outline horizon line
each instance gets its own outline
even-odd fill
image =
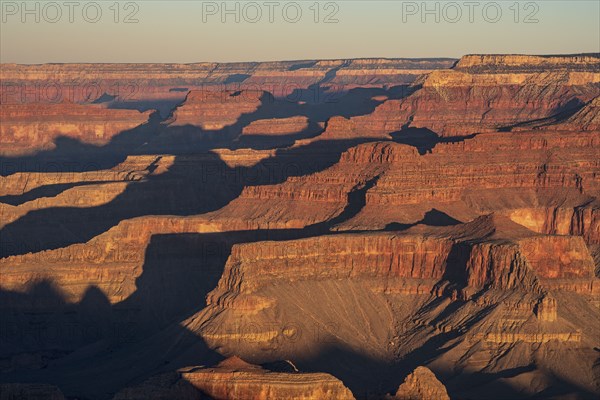
[[[83,61],[52,62],[32,63],[6,62],[0,62],[0,65],[14,65],[31,66],[54,65],[64,65],[69,64],[78,65],[89,64],[93,65],[110,64],[161,64],[166,65],[173,64],[184,65],[207,64],[240,64],[289,62],[330,61],[338,61],[343,60],[347,61],[366,60],[393,60],[423,61],[446,60],[446,61],[457,60],[470,56],[520,56],[543,57],[570,57],[585,56],[600,59],[600,52],[581,52],[579,53],[540,54],[526,53],[468,53],[458,57],[381,57],[319,58],[288,59],[274,60],[234,61],[205,61],[183,62],[162,62],[128,62],[118,61],[114,62],[108,61],[95,62]]]

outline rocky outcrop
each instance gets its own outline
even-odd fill
[[[248,364],[233,356],[213,368],[194,370],[182,373],[182,378],[190,382],[192,386],[214,399],[227,400],[242,398],[252,400],[262,400],[282,398],[289,399],[298,399],[351,400],[355,397],[339,380],[328,374],[322,373],[288,373],[270,372],[259,367]]]
[[[583,234],[589,244],[597,241],[596,205],[592,200],[599,188],[595,173],[600,167],[596,160],[597,133],[565,135],[556,133],[500,133],[482,135],[453,144],[438,144],[431,153],[420,156],[413,148],[398,144],[388,144],[391,159],[401,160],[388,165],[380,171],[378,181],[366,193],[366,205],[354,218],[339,225],[337,229],[366,229],[383,228],[391,223],[411,224],[421,220],[433,209],[443,212],[458,221],[471,219],[488,212],[504,212],[517,222],[544,233]],[[356,154],[363,154],[364,160],[379,152],[373,143],[357,146]],[[572,163],[558,156],[559,150],[571,153],[578,163]],[[346,166],[346,171],[362,169],[360,162]],[[554,211],[559,204],[565,211]]]
[[[550,129],[574,131],[596,131],[600,130],[600,95],[586,104],[574,114],[563,121],[559,121],[554,124],[545,125],[539,129],[545,128]]]
[[[125,389],[115,396],[113,400],[162,399],[166,397],[181,399],[199,399],[208,397],[217,400],[235,400],[239,399],[256,400],[281,399],[314,400],[354,400],[353,394],[339,380],[328,374],[322,373],[304,373],[298,372],[292,373],[272,372],[255,365],[247,363],[237,357],[233,356],[223,361],[213,368],[197,367],[189,367],[181,370],[176,374],[163,375],[152,379],[137,387]]]
[[[261,348],[269,348],[282,358],[292,348],[316,345],[311,324],[336,324],[335,339],[360,349],[352,330],[357,324],[369,324],[373,331],[361,343],[372,341],[374,351],[385,337],[385,328],[378,332],[380,321],[369,314],[369,307],[390,296],[429,296],[464,301],[480,298],[481,304],[505,304],[538,321],[556,323],[566,317],[558,312],[556,299],[549,293],[558,290],[592,297],[600,293],[600,288],[594,274],[594,262],[584,242],[578,237],[556,237],[537,234],[502,217],[489,215],[466,224],[443,228],[430,228],[419,226],[402,233],[343,234],[280,242],[261,242],[234,246],[218,286],[207,297],[208,307],[203,314],[203,337],[210,346],[260,359]],[[502,330],[486,327],[487,334],[476,333],[481,340],[495,341],[494,335],[504,332],[529,342],[554,340],[579,341],[581,334],[567,326],[556,332],[532,331],[516,326]],[[355,285],[361,285],[363,296],[372,297],[368,306],[362,303],[353,307],[365,307],[357,317],[330,320],[331,314],[344,313],[353,306],[339,299],[326,315],[317,315],[320,304],[329,304],[331,295],[339,290],[355,292]],[[293,310],[297,307],[285,292],[299,290],[312,299],[294,318]],[[500,299],[487,293],[520,293],[513,299]],[[256,323],[255,329],[250,329],[250,320]],[[298,339],[288,343],[289,335]],[[566,256],[557,258],[557,252]]]
[[[461,57],[454,67],[456,69],[477,72],[485,71],[496,72],[501,72],[506,70],[513,71],[515,70],[528,72],[535,71],[544,71],[557,68],[572,70],[588,70],[600,64],[600,56],[596,54],[568,55],[560,56],[539,56],[531,55],[501,54],[481,55],[473,54]]]
[[[108,109],[97,105],[82,105],[70,103],[60,103],[56,104],[0,104],[0,118],[3,122],[0,128],[0,156],[13,156],[33,153],[54,148],[54,141],[57,137],[61,136],[85,143],[99,146],[107,143],[116,135],[122,132],[136,127],[146,122],[151,112],[140,112],[133,110]]]
[[[371,279],[381,280],[382,284],[380,290],[394,291],[403,290],[416,293],[427,293],[442,276],[444,272],[443,267],[450,251],[451,242],[447,240],[421,237],[397,236],[390,234],[373,234],[369,235],[338,235],[304,239],[289,243],[268,242],[235,246],[225,268],[223,278],[218,287],[208,298],[209,304],[218,304],[235,307],[237,303],[231,295],[235,293],[243,297],[256,292],[275,281],[297,282],[318,280]],[[415,280],[418,284],[413,288],[402,285],[403,279]],[[394,282],[403,286],[393,287]],[[285,270],[286,274],[282,275],[280,270]]]
[[[414,371],[407,376],[404,381],[399,387],[395,395],[387,397],[390,399],[399,400],[450,400],[445,387],[436,377],[432,371],[425,367],[417,367]]]
[[[600,59],[595,56],[552,57],[504,56],[465,56],[452,69],[433,71],[413,84],[416,91],[405,99],[384,101],[371,115],[354,117],[349,121],[333,120],[327,129],[335,132],[341,130],[356,132],[359,136],[383,135],[393,133],[407,127],[428,129],[441,136],[464,136],[475,133],[491,132],[550,117],[568,111],[576,110],[579,105],[586,103],[596,97],[600,88],[600,76],[596,72],[600,63]]]
[[[297,116],[288,118],[257,120],[252,122],[242,129],[242,135],[272,136],[285,135],[290,135],[302,132],[304,129],[308,128],[308,118],[303,116]]]
[[[210,130],[217,131],[231,125],[235,124],[242,115],[254,112],[259,108],[263,101],[273,101],[264,99],[265,96],[269,97],[270,95],[263,91],[219,92],[207,90],[203,91],[191,91],[186,98],[183,104],[176,109],[171,120],[171,126],[179,126],[190,125],[199,127],[205,130]]]

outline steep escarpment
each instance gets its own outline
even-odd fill
[[[476,54],[466,55],[460,58],[454,67],[455,69],[472,71],[476,72],[487,71],[497,72],[498,71],[523,71],[527,72],[536,71],[543,71],[554,68],[560,68],[578,70],[589,70],[590,65],[596,65],[600,60],[600,54],[590,54],[572,55],[540,56],[532,55],[500,54],[478,55]]]
[[[470,368],[474,368],[482,354],[473,355],[473,346],[492,347],[522,341],[533,344],[557,341],[588,348],[595,341],[591,323],[575,320],[560,309],[573,306],[573,301],[591,301],[599,289],[592,258],[585,244],[577,237],[539,235],[502,217],[487,215],[467,224],[441,228],[418,226],[405,232],[337,235],[284,242],[262,242],[234,246],[218,286],[208,297],[208,308],[201,313],[202,336],[208,344],[226,354],[240,354],[256,362],[270,361],[274,358],[288,358],[308,368],[315,368],[316,347],[325,349],[342,347],[375,355],[393,372],[397,361],[410,354],[403,343],[421,343],[423,333],[441,335],[459,331],[470,339],[457,346],[453,357],[460,358]],[[366,370],[346,371],[320,359],[319,363],[354,383],[355,394],[367,388],[370,379],[358,377]],[[570,255],[556,260],[557,252]],[[588,352],[586,362],[593,362],[592,353]],[[444,314],[445,309],[454,309],[454,314]],[[366,332],[358,326],[370,326]],[[446,365],[442,356],[437,362]],[[593,320],[599,318],[595,309]]]
[[[505,58],[484,57],[478,68],[471,58],[458,63],[452,70],[435,72],[429,74],[423,83],[422,89],[410,101],[413,112],[410,118],[410,126],[418,128],[427,128],[442,135],[463,135],[509,127],[525,122],[549,117],[587,102],[598,94],[600,78],[596,71],[600,65],[600,59],[595,57],[579,57],[575,56],[528,60],[514,60],[513,65],[521,65],[524,70],[520,71],[505,67]]]
[[[172,119],[171,125],[176,126],[190,125],[197,126],[205,130],[220,130],[227,126],[234,124],[244,114],[248,114],[256,111],[263,101],[274,101],[262,98],[269,95],[265,92],[259,91],[225,92],[213,91],[206,91],[191,91],[186,98],[185,102],[174,111]]]
[[[466,367],[474,369],[479,362],[490,363],[494,352],[507,343],[546,343],[554,341],[587,348],[596,342],[591,323],[579,321],[561,311],[579,302],[590,302],[600,289],[594,274],[594,263],[585,243],[578,237],[540,235],[499,216],[485,216],[466,224],[440,228],[418,226],[405,232],[345,234],[283,242],[262,242],[234,246],[218,286],[207,298],[208,306],[201,314],[201,322],[195,322],[208,345],[226,354],[240,354],[256,362],[270,361],[274,358],[288,358],[308,368],[315,368],[316,347],[325,350],[343,347],[359,353],[367,349],[392,371],[396,370],[399,361],[411,355],[405,343],[422,343],[425,332],[451,340],[457,331],[469,340],[456,340],[452,356],[462,360]],[[318,363],[354,383],[355,394],[365,390],[371,379],[359,376],[364,370],[348,371],[319,359]],[[473,349],[484,345],[492,350],[483,361],[478,357],[486,357]],[[592,352],[586,352],[585,362],[593,363]],[[447,363],[442,356],[436,359],[440,368]],[[599,317],[597,308],[591,317],[595,321]],[[568,256],[556,259],[557,252]],[[366,332],[358,326],[370,326]]]
[[[387,145],[398,160],[382,171],[375,185],[366,192],[365,207],[353,218],[340,224],[337,229],[357,229],[382,228],[392,223],[411,224],[422,220],[426,223],[436,224],[468,220],[488,212],[501,212],[511,216],[517,222],[544,233],[583,234],[591,244],[597,241],[596,205],[593,200],[598,192],[597,133],[574,134],[542,133],[499,133],[482,135],[456,143],[439,144],[429,153],[422,156],[406,152],[406,145],[394,144]],[[366,160],[373,154],[377,154],[372,143],[357,146],[356,154],[363,154]],[[567,151],[573,158],[565,158],[559,155]]]
[[[55,145],[54,140],[58,137],[65,137],[84,143],[98,146],[106,144],[116,135],[122,132],[136,127],[148,121],[150,112],[139,112],[135,110],[126,110],[110,109],[94,105],[82,105],[70,103],[58,103],[54,104],[0,104],[0,117],[2,124],[0,128],[0,156],[11,156],[35,153],[36,151],[52,149]]]
[[[535,127],[537,129],[547,129],[573,131],[596,131],[600,130],[600,97],[596,97],[590,101],[573,114],[562,120],[559,119],[550,123],[545,123]]]
[[[507,56],[466,56],[451,69],[433,71],[413,84],[417,90],[405,99],[386,101],[375,110],[372,115],[355,117],[349,122],[340,120],[330,126],[330,130],[352,130],[363,136],[365,131],[373,135],[397,132],[406,127],[429,129],[441,136],[465,136],[473,133],[492,132],[501,129],[507,129],[530,121],[543,119],[562,113],[575,110],[598,95],[600,80],[597,70],[600,64],[600,59],[594,56],[551,57]]]

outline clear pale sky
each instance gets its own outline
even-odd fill
[[[600,0],[481,1],[427,2],[425,6],[433,12],[424,15],[422,1],[380,0],[296,1],[275,1],[265,6],[267,0],[228,2],[224,5],[235,12],[224,15],[222,2],[153,0],[123,1],[77,1],[67,7],[64,0],[47,5],[48,1],[27,1],[28,15],[23,8],[22,1],[1,0],[2,18],[0,33],[0,61],[4,63],[89,62],[152,62],[247,61],[377,57],[456,57],[470,53],[508,53],[551,54],[600,52]],[[124,23],[125,17],[133,12],[130,20],[139,22]],[[332,13],[329,24],[324,22],[325,17]]]

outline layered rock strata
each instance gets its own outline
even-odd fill
[[[280,399],[313,400],[353,400],[354,396],[341,382],[329,374],[321,373],[296,373],[272,372],[255,365],[247,363],[237,357],[233,356],[223,361],[213,368],[199,367],[189,367],[178,371],[178,378],[170,376],[157,377],[140,386],[126,389],[117,394],[113,400],[157,399],[161,396],[169,396],[180,399],[190,399],[209,398],[217,400],[234,400],[238,399],[257,400]]]
[[[54,148],[56,138],[64,137],[87,144],[99,146],[107,144],[115,135],[134,128],[148,121],[150,111],[141,113],[135,110],[126,110],[110,109],[95,105],[82,105],[70,103],[60,103],[56,104],[0,104],[0,118],[2,122],[0,129],[0,156],[31,154],[41,150],[48,150]]]

